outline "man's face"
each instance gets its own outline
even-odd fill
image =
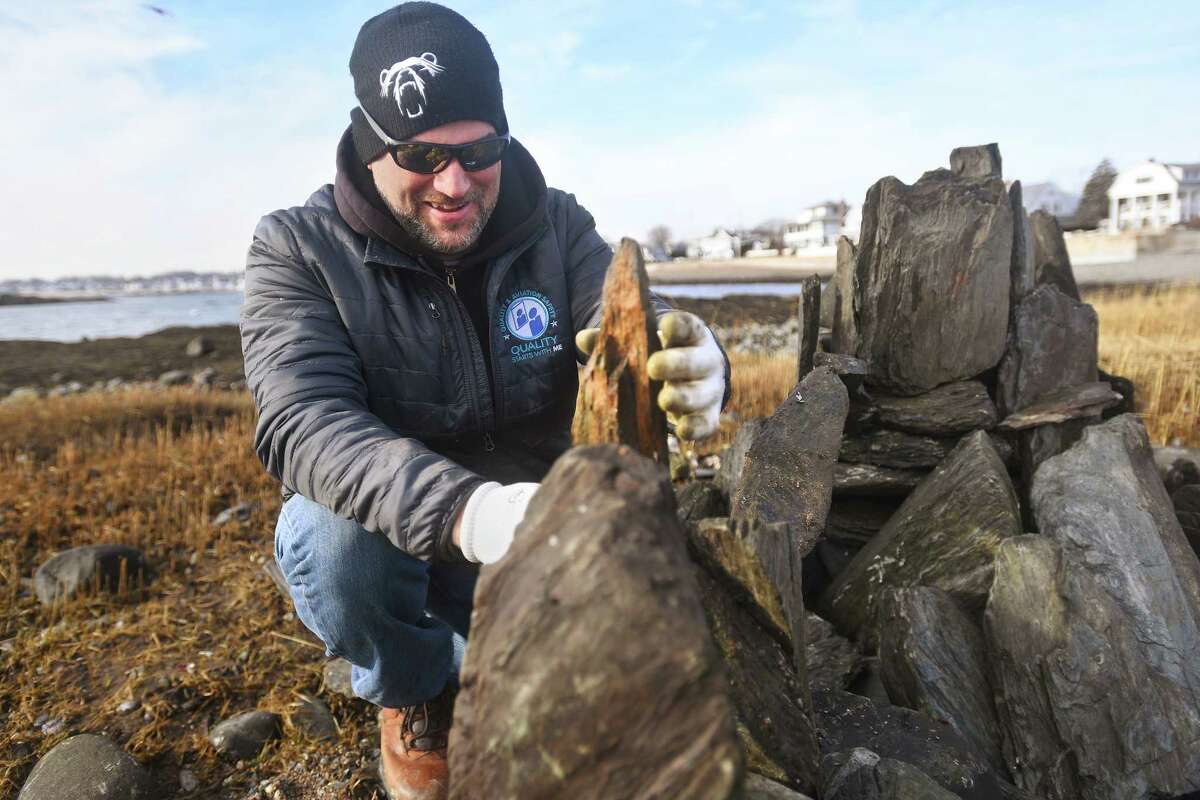
[[[402,228],[433,251],[448,256],[461,255],[474,246],[487,223],[498,201],[501,173],[501,163],[477,172],[466,172],[456,159],[438,173],[427,175],[409,171],[397,165],[388,152],[368,164],[379,193]],[[481,121],[470,120],[449,123],[423,132],[411,140],[440,144],[462,144],[495,135],[494,126]]]

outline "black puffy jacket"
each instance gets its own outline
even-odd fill
[[[578,328],[598,325],[602,284],[612,251],[595,230],[593,219],[568,193],[547,189],[542,220],[523,241],[488,260],[486,291],[491,355],[490,378],[480,343],[462,302],[436,269],[377,238],[356,233],[336,211],[332,185],[325,185],[302,206],[267,214],[258,225],[247,257],[245,297],[240,324],[247,380],[259,413],[254,444],[259,457],[288,493],[297,492],[387,537],[403,551],[425,560],[460,557],[449,544],[448,527],[470,491],[482,481],[538,480],[567,447],[578,382],[573,336]]]

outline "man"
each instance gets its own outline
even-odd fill
[[[337,150],[336,183],[319,189],[304,206],[272,213],[261,220],[249,249],[241,330],[247,377],[258,411],[255,450],[288,496],[277,524],[275,548],[299,617],[334,653],[350,661],[355,694],[380,706],[382,778],[391,797],[428,798],[445,796],[447,734],[479,565],[502,558],[540,477],[567,447],[578,382],[574,337],[585,352],[594,341],[602,284],[612,253],[573,196],[547,187],[534,159],[509,133],[496,63],[484,36],[459,14],[432,3],[405,3],[366,22],[349,59],[358,101]],[[655,355],[651,373],[665,382],[660,399],[684,439],[712,434],[727,390],[727,361],[703,323],[658,301],[667,348]]]

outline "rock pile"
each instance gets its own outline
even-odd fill
[[[1183,796],[1200,788],[1200,562],[1184,529],[1199,515],[1193,471],[1171,465],[1173,504],[1131,403],[1132,386],[1097,370],[1096,315],[1079,298],[1056,224],[1024,215],[1018,182],[1005,189],[996,145],[954,150],[950,170],[930,171],[911,187],[887,177],[868,191],[860,248],[842,241],[834,285],[820,301],[816,283],[805,286],[796,336],[800,380],[771,417],[744,425],[711,481],[670,488],[665,470],[623,446],[576,448],[556,464],[532,504],[509,557],[481,571],[450,751],[453,797],[788,797],[799,793],[829,799],[1125,800]],[[814,319],[831,322],[827,336],[814,335]]]

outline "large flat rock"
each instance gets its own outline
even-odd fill
[[[481,570],[450,742],[451,798],[534,798],[689,797],[728,800],[738,792],[745,760],[738,741],[727,677],[707,625],[696,576],[665,470],[627,448],[612,446],[574,448],[557,461],[536,494],[506,558]]]
[[[977,381],[960,381],[940,386],[922,394],[910,397],[891,396],[875,392],[872,396],[876,422],[882,426],[912,433],[933,436],[956,436],[978,429],[990,429],[995,426],[998,418],[997,411],[984,385]]]
[[[884,588],[921,585],[941,588],[970,609],[983,606],[992,578],[992,559],[1001,540],[1022,533],[1016,496],[1005,468],[985,432],[979,431],[964,438],[950,455],[911,494],[883,529],[863,548],[822,597],[821,605],[838,628],[871,643],[879,600]]]
[[[1003,544],[997,558],[995,579],[985,618],[985,631],[995,664],[997,704],[1007,760],[1019,784],[1053,799],[1126,800],[1200,790],[1200,565],[1184,537],[1155,469],[1144,428],[1134,416],[1124,415],[1087,429],[1075,447],[1046,461],[1036,473],[1031,497],[1042,535],[1017,537]]]
[[[1013,220],[1007,191],[1000,177],[970,177],[942,169],[928,172],[911,187],[891,176],[876,183],[867,191],[859,243],[851,270],[839,275],[840,307],[834,321],[834,348],[866,360],[870,366],[869,384],[896,395],[916,395],[947,383],[972,378],[995,366],[1004,352],[1008,322]]]

